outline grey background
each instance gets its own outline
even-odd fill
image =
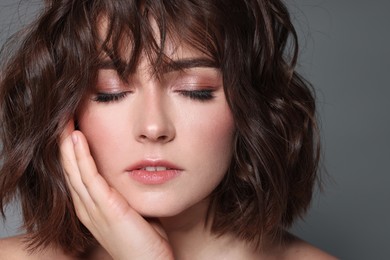
[[[321,121],[324,155],[323,163],[329,177],[325,178],[325,191],[316,194],[312,207],[304,221],[299,221],[291,231],[315,245],[343,259],[390,259],[390,187],[390,137],[390,118],[388,114],[390,110],[390,27],[390,2],[383,0],[364,1],[332,0],[287,0],[300,37],[302,55],[300,60],[299,71],[312,82],[317,91]],[[1,42],[33,16],[39,6],[39,1],[10,1],[0,1],[0,38]],[[7,212],[9,216],[5,223],[0,223],[0,237],[10,236],[18,232],[20,210],[15,206],[11,206]]]

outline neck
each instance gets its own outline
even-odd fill
[[[277,255],[279,248],[268,244],[263,247],[261,251],[257,250],[252,246],[239,239],[233,235],[225,234],[218,236],[211,232],[212,215],[209,222],[206,225],[206,218],[209,202],[208,200],[204,200],[185,211],[173,217],[168,217],[156,219],[147,219],[152,224],[156,224],[157,220],[159,228],[155,229],[169,241],[175,257],[177,260],[190,259],[194,260],[201,259],[281,259],[278,257],[274,258],[269,256]],[[98,248],[89,259],[107,259],[112,259],[103,248]]]
[[[167,218],[160,218],[159,221],[167,234],[167,238],[172,247],[176,259],[258,259],[258,254],[254,249],[244,242],[228,235],[217,236],[211,232],[211,227],[212,219],[206,224],[206,218],[209,202],[209,200],[205,200],[201,202],[182,213],[176,216]]]
[[[209,200],[203,200],[180,214],[173,217],[161,218],[159,220],[165,232],[175,254],[175,259],[185,259],[192,255],[193,256],[203,248],[205,242],[211,238],[211,233],[209,228],[206,224],[206,217]]]

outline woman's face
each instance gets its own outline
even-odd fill
[[[145,57],[141,61],[135,73],[129,76],[127,83],[120,80],[115,70],[109,64],[99,70],[97,83],[93,92],[83,102],[77,114],[78,126],[88,140],[91,151],[100,173],[112,187],[122,194],[131,206],[142,215],[153,217],[167,217],[177,215],[205,200],[222,180],[230,164],[234,131],[234,122],[225,98],[220,71],[203,62],[206,57],[196,52],[180,46],[167,54],[173,61],[184,66],[184,70],[167,70],[158,78],[154,77],[153,70]]]

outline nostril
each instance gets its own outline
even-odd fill
[[[135,133],[136,139],[140,142],[147,142],[166,143],[171,141],[175,138],[176,132],[174,127],[172,123],[171,124],[169,120],[165,120],[165,119],[160,122],[151,121],[153,122],[139,122],[143,124],[136,124],[140,127],[136,129]]]
[[[157,139],[157,141],[164,141],[169,137],[165,135],[161,136],[160,135]]]
[[[155,136],[149,135],[139,135],[139,140],[147,141],[145,140],[147,140],[155,142],[165,142],[170,138],[166,135]]]

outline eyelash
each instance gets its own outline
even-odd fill
[[[203,89],[201,90],[182,90],[176,91],[179,93],[184,96],[194,100],[202,101],[202,102],[210,100],[214,98],[215,97],[213,91],[214,93],[214,90],[208,89]]]
[[[206,89],[202,90],[182,90],[176,91],[185,97],[187,97],[194,100],[202,101],[202,102],[210,100],[214,98],[214,93],[213,95],[214,90],[209,89]],[[130,93],[128,92],[122,92],[118,93],[97,93],[95,97],[93,97],[93,101],[94,101],[102,103],[108,103],[118,101],[125,97]]]
[[[128,93],[129,95],[129,92],[121,92],[117,93],[97,93],[95,97],[93,97],[93,101],[104,103],[108,103],[118,101],[127,96]]]

